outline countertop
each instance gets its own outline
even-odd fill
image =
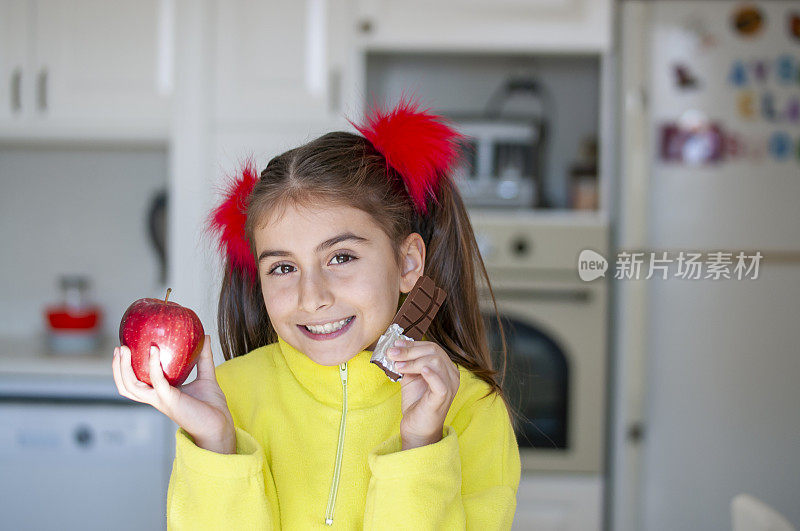
[[[132,405],[140,405],[120,395],[113,380],[112,367],[113,350],[118,344],[118,340],[113,337],[104,338],[96,350],[69,354],[55,354],[50,352],[44,336],[0,336],[0,400],[16,400],[101,401],[128,402]]]
[[[76,353],[50,353],[44,336],[33,336],[0,336],[0,375],[32,375],[106,377],[113,382],[112,369],[112,361],[114,348],[119,344],[118,339],[110,336],[105,336],[96,350]]]

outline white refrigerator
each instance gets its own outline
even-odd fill
[[[618,4],[619,172],[612,236],[616,254],[609,259],[614,304],[612,421],[607,529],[670,531],[680,529],[731,530],[731,499],[744,492],[764,501],[800,530],[800,206],[800,1],[733,2],[734,1],[625,1]]]

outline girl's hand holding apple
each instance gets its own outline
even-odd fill
[[[112,367],[115,381],[120,394],[132,400],[149,404],[169,417],[191,435],[198,446],[220,453],[235,453],[235,431],[225,397],[216,380],[209,336],[205,335],[201,321],[192,310],[169,300],[170,287],[164,300],[145,298],[137,300],[128,307],[121,320],[119,334],[121,346],[116,349]],[[190,384],[181,386],[196,364],[198,371],[197,379]]]
[[[203,344],[197,366],[198,372],[196,380],[179,388],[171,386],[166,379],[163,372],[158,347],[152,347],[149,363],[149,370],[152,386],[138,380],[132,370],[130,349],[124,345],[116,348],[112,365],[115,383],[121,395],[138,402],[150,404],[188,432],[199,447],[219,453],[235,453],[235,432],[232,418],[228,408],[226,399],[217,382],[210,343],[210,337],[206,335],[203,340]]]

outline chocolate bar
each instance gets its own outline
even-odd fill
[[[419,278],[411,291],[407,296],[386,332],[372,345],[368,349],[374,351],[370,361],[380,367],[392,381],[398,381],[403,375],[396,372],[393,361],[386,357],[386,352],[394,343],[396,339],[400,338],[411,341],[421,340],[446,297],[445,291],[435,285],[431,278],[423,275]]]
[[[377,342],[370,361],[380,367],[392,381],[396,382],[402,378],[402,374],[395,371],[395,362],[386,356],[388,349],[393,346],[396,340],[401,338],[409,341],[413,341],[413,339],[402,334],[402,328],[396,323],[392,323],[384,334],[381,335]]]

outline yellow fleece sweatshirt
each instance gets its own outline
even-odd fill
[[[445,420],[441,442],[401,451],[401,383],[389,380],[381,369],[370,362],[371,351],[363,351],[340,366],[321,366],[279,338],[277,342],[224,362],[215,371],[235,423],[236,454],[225,455],[199,448],[182,427],[176,432],[176,454],[167,494],[167,524],[169,530],[354,529],[510,529],[513,519],[521,470],[518,446],[503,400],[494,394],[481,398],[490,387],[460,365],[460,386]]]

